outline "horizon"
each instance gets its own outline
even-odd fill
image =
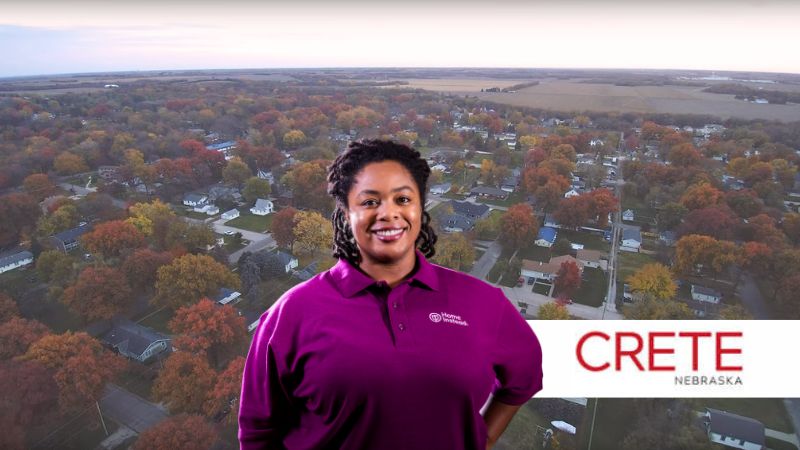
[[[165,4],[124,2],[107,5],[93,0],[64,4],[47,1],[23,2],[16,0],[4,6],[4,17],[0,19],[0,55],[6,63],[0,70],[0,78],[101,73],[200,70],[273,70],[398,68],[485,69],[663,70],[800,74],[800,62],[786,55],[787,43],[800,42],[800,4],[770,0],[755,2],[740,0],[729,2],[706,0],[700,3],[656,1],[645,4],[621,0],[596,3],[581,1],[527,3],[505,0],[490,6],[476,2],[398,3],[371,4],[353,1],[332,5],[310,1],[253,4],[240,0],[224,5],[205,2],[194,4],[172,1]]]

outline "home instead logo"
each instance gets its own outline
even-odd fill
[[[444,312],[438,313],[429,313],[429,318],[432,322],[437,323],[442,322],[467,327],[468,325],[467,321],[463,320],[461,316]]]
[[[544,389],[539,395],[545,397],[697,397],[800,397],[800,383],[795,382],[800,370],[800,358],[791,349],[800,339],[800,323],[793,321],[687,321],[569,320],[565,321],[529,321],[542,346],[544,379]]]

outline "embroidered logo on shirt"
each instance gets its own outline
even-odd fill
[[[437,323],[441,322],[453,324],[461,326],[468,326],[468,322],[462,319],[461,315],[457,315],[443,312],[441,313],[430,313],[429,317],[432,322]]]

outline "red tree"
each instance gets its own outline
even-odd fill
[[[591,215],[591,200],[586,194],[562,199],[554,213],[554,216],[559,223],[566,227],[575,229],[585,224]]]
[[[215,382],[215,373],[204,356],[195,354],[185,351],[178,351],[169,356],[153,385],[153,394],[159,401],[163,401],[172,413],[200,413]]]
[[[81,240],[86,249],[91,252],[100,254],[107,258],[119,256],[122,251],[126,249],[133,249],[138,248],[144,245],[145,241],[143,236],[134,225],[124,221],[118,220],[106,222],[96,225],[93,231],[84,235]]]
[[[27,351],[31,344],[37,341],[49,332],[48,328],[37,321],[33,320],[28,320],[18,317],[14,317],[0,324],[0,360],[7,360],[23,354]]]
[[[576,263],[572,261],[563,261],[557,273],[555,281],[555,291],[557,295],[569,297],[580,287],[581,281],[581,276],[580,271]]]
[[[216,430],[200,416],[190,415],[179,415],[165,420],[154,427],[147,430],[141,434],[134,445],[134,450],[206,450],[212,447],[216,439]]]
[[[137,250],[126,259],[121,268],[131,286],[141,287],[145,289],[150,289],[155,285],[157,271],[159,267],[169,264],[174,259],[174,255],[169,252],[157,252],[148,248],[143,248]]]
[[[175,316],[169,323],[170,330],[178,336],[174,339],[175,346],[195,353],[202,352],[207,352],[216,366],[219,355],[224,348],[241,344],[245,341],[247,336],[244,318],[237,314],[236,310],[230,305],[220,306],[207,298],[203,298],[196,304],[183,307],[177,310]]]
[[[680,236],[692,234],[700,234],[710,236],[719,239],[726,239],[732,236],[732,232],[740,221],[726,205],[716,205],[710,207],[699,209],[692,211],[685,216],[682,224],[678,227],[677,231]]]
[[[288,207],[278,212],[274,215],[271,227],[271,233],[279,247],[293,250],[293,246],[295,239],[294,231],[295,219],[298,210],[292,207]]]
[[[517,204],[510,207],[506,213],[501,217],[500,230],[500,239],[503,244],[511,248],[520,247],[535,240],[538,229],[538,222],[533,214],[532,208],[527,204]]]
[[[619,210],[619,202],[618,200],[609,189],[601,188],[603,189],[597,189],[589,193],[591,202],[590,211],[591,211],[591,215],[596,217],[598,228],[604,228],[608,223],[608,215]]]
[[[0,426],[2,430],[0,434],[0,448],[7,449],[19,449],[28,448],[25,444],[25,430],[33,424],[43,424],[57,410],[58,388],[53,378],[53,373],[39,363],[28,361],[0,362],[0,389],[4,393],[0,402]]]
[[[13,193],[0,198],[0,232],[0,247],[17,243],[22,233],[30,232],[35,226],[37,219],[41,215],[41,211],[35,199],[27,194],[17,193]]]
[[[131,298],[131,290],[126,279],[118,269],[103,267],[87,267],[81,272],[75,284],[64,290],[62,300],[69,308],[88,320],[109,319],[129,305]]]
[[[212,392],[210,394],[205,406],[205,412],[208,417],[212,417],[218,414],[228,412],[228,423],[235,422],[239,408],[239,398],[241,390],[242,379],[245,362],[245,358],[241,357],[237,357],[230,362],[225,370],[217,376],[217,381]]]

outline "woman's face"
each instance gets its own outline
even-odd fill
[[[375,264],[392,264],[409,261],[412,266],[415,260],[415,244],[421,228],[422,205],[420,193],[415,181],[407,169],[399,163],[392,160],[367,164],[355,177],[355,181],[348,194],[348,206],[347,217],[364,262]]]

